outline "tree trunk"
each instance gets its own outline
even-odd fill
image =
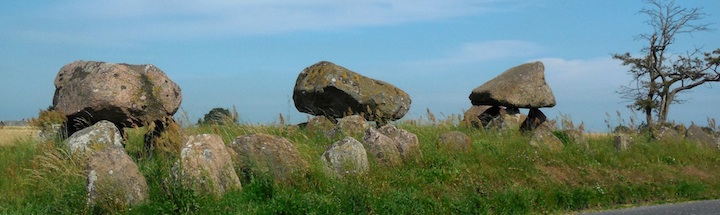
[[[669,110],[670,105],[673,102],[675,94],[674,92],[669,92],[664,94],[661,101],[661,105],[658,118],[658,123],[663,124],[667,121],[667,117]]]

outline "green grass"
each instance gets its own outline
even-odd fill
[[[620,206],[719,198],[720,192],[720,150],[711,150],[690,142],[662,143],[639,137],[627,151],[616,151],[609,136],[587,137],[588,145],[575,144],[562,135],[564,146],[561,150],[531,146],[527,137],[518,132],[483,131],[450,124],[425,125],[407,120],[396,125],[418,135],[423,153],[423,160],[409,162],[399,167],[383,167],[370,159],[371,171],[364,176],[337,178],[325,172],[319,157],[329,145],[344,137],[340,136],[330,138],[292,126],[264,125],[239,125],[190,127],[185,131],[190,134],[212,133],[221,135],[227,145],[238,135],[261,133],[281,136],[293,142],[302,156],[310,165],[309,174],[292,178],[291,183],[274,183],[270,176],[239,172],[243,189],[218,197],[197,195],[178,183],[166,180],[175,161],[174,155],[161,154],[143,160],[143,129],[128,130],[127,152],[136,160],[150,187],[150,198],[148,202],[125,211],[108,211],[99,207],[89,208],[85,201],[84,167],[82,160],[68,156],[61,144],[38,143],[31,140],[22,141],[10,146],[0,147],[0,198],[0,214],[81,214],[104,213],[141,214],[327,214],[348,213],[371,214],[559,214],[588,210],[601,210]],[[436,140],[445,132],[453,130],[464,132],[472,138],[472,149],[460,152],[437,146]]]

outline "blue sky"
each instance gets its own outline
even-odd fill
[[[471,106],[468,96],[473,89],[513,66],[539,60],[546,65],[546,79],[556,96],[557,107],[542,110],[552,119],[567,113],[575,121],[583,121],[590,130],[607,131],[605,120],[617,125],[617,110],[627,117],[631,115],[616,90],[631,80],[620,62],[611,58],[612,53],[637,53],[646,42],[633,39],[635,35],[649,31],[645,16],[636,12],[647,5],[641,1],[619,0],[534,0],[530,1],[462,0],[435,1],[417,0],[382,1],[378,0],[354,1],[314,0],[306,1],[260,0],[244,1],[193,1],[93,0],[47,1],[2,1],[0,8],[0,119],[9,120],[32,117],[52,103],[54,77],[62,66],[76,60],[89,60],[137,64],[154,64],[181,86],[183,94],[182,109],[193,122],[214,107],[237,108],[242,121],[250,123],[268,123],[277,120],[278,114],[283,114],[294,123],[305,121],[306,116],[295,109],[292,100],[292,90],[298,74],[306,67],[323,60],[328,60],[369,77],[386,81],[406,91],[414,101],[406,118],[416,119],[424,116],[427,108],[438,116],[460,114]],[[670,119],[686,123],[693,121],[705,126],[707,117],[719,118],[720,95],[716,84],[700,87],[680,96],[688,102],[670,107]],[[678,54],[698,46],[705,51],[720,48],[718,30],[679,37],[673,48]],[[719,29],[720,3],[703,0],[683,0],[676,3],[685,7],[701,7],[709,16],[702,21],[713,23],[712,28]]]

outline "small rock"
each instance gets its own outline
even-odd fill
[[[81,130],[75,133],[68,138],[67,143],[71,153],[74,153],[79,150],[85,152],[96,146],[98,147],[111,146],[123,148],[124,147],[123,140],[118,128],[112,123],[108,121],[103,120],[96,123],[96,124]]]
[[[403,129],[396,128],[395,126],[388,124],[377,130],[386,136],[391,138],[395,143],[403,161],[407,161],[412,158],[414,158],[417,160],[421,160],[423,155],[419,143],[419,141],[416,135],[407,131]]]
[[[369,169],[369,165],[365,149],[361,143],[351,137],[347,137],[331,145],[322,155],[322,159],[328,167],[339,175],[358,175],[366,173]]]
[[[464,152],[470,150],[472,147],[470,137],[464,133],[457,131],[452,131],[444,133],[440,136],[438,140],[440,147],[444,147],[452,150]]]
[[[717,141],[715,138],[705,131],[700,127],[694,124],[692,124],[686,131],[686,138],[697,143],[707,147],[714,148],[718,148]]]
[[[387,166],[396,166],[401,165],[402,161],[397,145],[394,140],[387,136],[379,132],[373,128],[369,128],[366,132],[363,138],[363,142],[367,152],[375,158],[379,164]]]

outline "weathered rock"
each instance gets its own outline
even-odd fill
[[[551,150],[558,151],[562,149],[563,145],[562,141],[552,132],[556,129],[555,128],[554,122],[550,121],[546,121],[546,122],[536,127],[533,131],[531,139],[530,144],[537,147],[540,146],[545,146],[551,149]]]
[[[70,136],[67,140],[67,143],[71,153],[75,153],[79,150],[83,152],[90,150],[94,146],[97,148],[101,148],[107,146],[113,146],[123,148],[124,146],[122,137],[117,127],[113,123],[103,120],[95,124],[79,131]]]
[[[348,135],[350,135],[363,134],[370,126],[368,123],[362,116],[358,115],[350,115],[352,116],[347,116],[340,119],[339,119],[337,124],[336,129]]]
[[[376,159],[379,164],[387,166],[396,166],[401,164],[402,160],[399,152],[398,147],[394,140],[387,136],[379,132],[373,128],[369,128],[366,132],[363,138],[363,143],[367,151],[371,155]]]
[[[347,137],[331,145],[322,155],[322,159],[328,167],[339,175],[358,175],[366,173],[369,169],[369,165],[366,151],[362,144],[353,138],[351,137]]]
[[[451,131],[445,133],[440,136],[438,142],[439,146],[452,150],[457,151],[469,151],[472,147],[470,137],[464,133],[457,131]]]
[[[531,108],[527,117],[523,122],[520,128],[521,131],[531,131],[533,130],[540,125],[547,121],[547,117],[537,108]]]
[[[707,132],[700,127],[694,124],[692,124],[686,131],[686,138],[697,143],[707,147],[714,148],[718,148],[718,141],[712,136]]]
[[[484,105],[478,106],[474,105],[464,113],[463,121],[466,123],[466,126],[471,126],[476,128],[480,128],[484,126],[483,125],[480,119],[480,115],[488,109],[492,107],[493,106],[488,106]]]
[[[148,123],[157,121],[174,114],[179,108],[182,98],[181,91],[177,84],[170,80],[163,71],[150,64],[139,65],[121,64],[87,61],[76,61],[62,67],[55,79],[55,92],[53,100],[53,107],[66,114],[68,121],[68,136],[79,130],[102,120],[108,120],[120,128],[129,127],[133,125],[141,126]]]
[[[115,147],[105,147],[91,153],[87,168],[88,174],[86,183],[86,187],[88,194],[88,204],[108,209],[125,209],[144,202],[148,197],[148,186],[144,177],[140,172],[138,167],[126,153],[123,148]]]
[[[369,78],[327,61],[322,61],[304,69],[298,76],[294,89],[293,98],[296,107],[300,112],[337,118],[357,114],[364,116],[369,121],[385,122],[402,118],[410,108],[411,100],[408,94],[389,83]]]
[[[672,128],[664,126],[660,126],[652,131],[653,137],[657,140],[668,143],[679,143],[682,139],[682,138],[678,132]]]
[[[336,128],[336,124],[326,117],[324,116],[316,116],[309,119],[309,120],[306,125],[305,128],[309,133],[313,135],[322,134],[327,138],[331,138],[335,136],[337,132]]]
[[[526,120],[527,116],[520,113],[510,114],[505,111],[505,113],[502,113],[498,116],[487,123],[486,128],[493,128],[503,130],[518,130],[521,126],[522,123]]]
[[[289,141],[283,138],[265,134],[254,134],[252,135],[246,135],[237,137],[230,146],[237,154],[238,166],[244,171],[249,171],[253,173],[270,174],[274,176],[277,181],[284,182],[290,180],[293,176],[305,174],[308,169],[308,163],[302,159],[294,145]]]
[[[418,160],[422,159],[423,155],[419,143],[419,141],[416,135],[407,131],[403,129],[396,128],[394,125],[388,124],[378,129],[379,132],[384,135],[391,138],[395,143],[401,157],[403,161],[407,161],[412,158]]]
[[[544,65],[539,61],[537,62],[524,64],[511,68],[493,79],[474,89],[469,97],[473,105],[483,105],[500,106],[522,108],[533,108],[552,107],[556,105],[554,96],[544,77]]]
[[[181,151],[181,157],[178,165],[182,168],[179,175],[184,186],[188,187],[198,193],[220,196],[228,191],[241,189],[241,183],[235,170],[233,165],[231,156],[221,137],[214,134],[191,135]]]
[[[627,134],[621,134],[623,133],[615,135],[613,143],[615,147],[618,151],[623,151],[629,149],[630,145],[631,147],[632,140],[631,136],[630,136]]]

